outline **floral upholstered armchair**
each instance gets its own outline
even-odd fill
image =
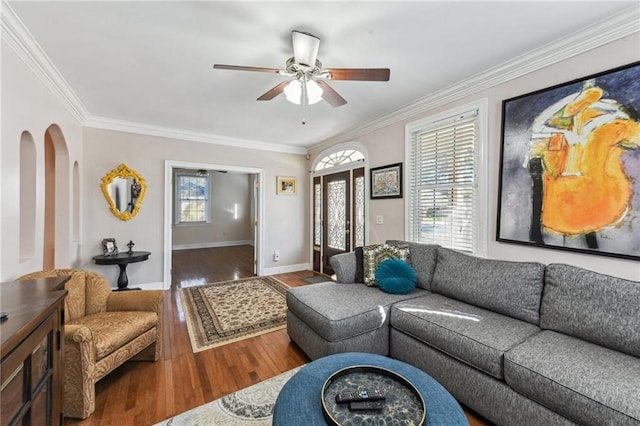
[[[64,285],[68,293],[65,301],[64,336],[64,399],[63,412],[66,417],[86,418],[95,411],[95,383],[126,361],[133,359],[138,360],[157,360],[162,357],[163,315],[164,291],[139,291],[113,292],[107,280],[102,276],[94,272],[74,269],[57,269],[48,271],[41,271],[22,276],[20,280],[59,276],[71,276],[70,280]]]

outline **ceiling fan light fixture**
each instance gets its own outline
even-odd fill
[[[293,80],[283,89],[287,100],[297,105],[301,105],[302,83],[300,80]],[[323,89],[314,80],[310,80],[306,82],[308,105],[311,105],[317,103],[322,100]]]

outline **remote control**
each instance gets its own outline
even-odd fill
[[[375,389],[372,391],[364,390],[353,392],[348,392],[337,394],[335,398],[336,403],[346,403],[363,401],[367,401],[384,400],[385,396],[380,389]]]
[[[382,410],[384,406],[384,400],[369,400],[365,401],[358,401],[349,403],[349,408],[352,410]]]

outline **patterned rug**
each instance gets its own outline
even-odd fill
[[[289,378],[302,367],[298,367],[267,380],[180,414],[154,426],[170,426],[221,425],[257,425],[271,425],[273,409],[275,402],[280,391]]]
[[[198,286],[183,288],[180,292],[193,352],[197,352],[278,330],[286,327],[286,302],[285,297],[287,286],[273,277],[265,276],[248,278],[237,280],[220,282]]]

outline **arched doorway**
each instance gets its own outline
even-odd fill
[[[329,261],[333,255],[350,251],[359,246],[363,246],[365,242],[365,183],[366,150],[359,143],[347,143],[337,145],[321,153],[314,162],[312,166],[313,182],[312,192],[313,196],[313,271],[330,275],[334,273]]]

